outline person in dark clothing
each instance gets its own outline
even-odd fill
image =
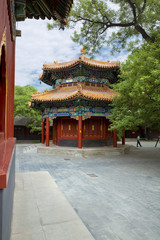
[[[140,136],[137,136],[137,148],[139,144],[140,147],[142,147],[141,143],[140,142]]]
[[[160,136],[158,136],[155,146],[155,148],[160,140]]]

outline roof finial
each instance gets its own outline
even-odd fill
[[[57,60],[55,61],[54,62],[55,65],[59,63],[58,62]]]
[[[81,55],[84,55],[85,51],[85,49],[83,47],[81,50]]]

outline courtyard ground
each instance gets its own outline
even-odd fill
[[[16,173],[29,172],[48,171],[51,176],[91,234],[95,240],[160,240],[160,144],[155,148],[155,142],[141,141],[143,148],[137,148],[129,153],[124,155],[116,156],[108,156],[83,157],[65,156],[65,147],[64,150],[64,156],[56,156],[36,153],[36,148],[31,148],[24,144],[17,144],[16,149]],[[131,141],[127,143],[135,146],[135,141]]]

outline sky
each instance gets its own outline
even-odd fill
[[[43,64],[46,63],[53,63],[56,59],[59,62],[63,62],[72,60],[78,58],[80,55],[80,51],[82,47],[78,44],[73,42],[70,37],[74,30],[65,29],[64,31],[56,29],[48,31],[47,27],[47,23],[51,22],[48,20],[30,20],[30,19],[23,22],[19,22],[16,26],[18,30],[21,30],[22,36],[16,38],[16,57],[15,80],[15,85],[23,86],[27,85],[31,85],[35,87],[39,92],[48,89],[48,91],[51,87],[43,83],[38,80],[39,76],[42,72]],[[106,60],[114,61],[118,61],[123,62],[127,57],[128,53],[124,51],[118,53],[113,56],[110,53],[110,48],[104,47],[100,52],[100,54],[96,55],[95,59],[102,61],[108,61]]]

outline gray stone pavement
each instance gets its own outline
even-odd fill
[[[40,154],[36,154],[36,147],[23,154],[23,149],[28,145],[17,145],[16,164],[16,172],[23,172],[48,171],[57,184],[92,235],[97,240],[160,240],[160,144],[155,148],[155,142],[141,141],[143,148],[137,148],[133,151],[125,155],[115,156],[76,157],[72,156],[65,156],[65,148],[63,149],[64,156],[59,156]],[[128,143],[135,146],[135,140]]]
[[[42,172],[16,173],[16,181],[14,197],[13,217],[12,222],[12,227],[11,240],[66,240],[95,240],[85,226],[59,189],[57,185],[47,171],[40,171]]]

